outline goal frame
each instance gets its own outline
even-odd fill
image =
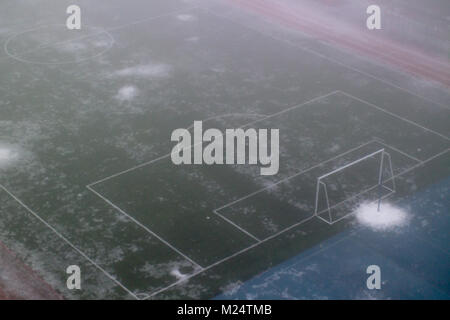
[[[395,182],[392,163],[391,155],[383,148],[358,159],[322,175],[317,178],[315,204],[314,216],[316,216],[322,220],[330,224],[337,222],[351,214],[351,211],[339,219],[333,220],[331,210],[341,204],[347,201],[363,194],[377,187],[380,191],[380,195],[377,200],[378,202],[378,210],[380,207],[381,200],[387,196],[381,196],[381,188],[385,188],[391,192],[390,194],[395,192]],[[330,206],[330,203],[328,195],[327,184],[322,180],[334,174],[359,163],[377,155],[381,154],[380,164],[378,174],[378,183],[374,186],[348,198]],[[321,187],[323,188],[327,207],[319,212],[319,198]],[[385,159],[387,159],[387,164],[389,168],[390,177],[383,180],[383,174],[385,167]],[[327,211],[328,213],[329,221],[319,216]],[[392,189],[382,184],[387,181],[392,181]]]

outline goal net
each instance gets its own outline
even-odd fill
[[[391,158],[390,154],[383,149],[381,149],[340,167],[317,178],[315,205],[315,215],[327,223],[332,224],[344,218],[353,213],[357,206],[364,202],[379,201],[395,192],[395,184]]]

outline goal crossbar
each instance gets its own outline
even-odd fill
[[[329,176],[334,174],[347,168],[363,161],[376,155],[380,153],[387,153],[384,148],[370,154],[363,157],[345,165],[330,172],[318,177],[319,180],[321,180]]]

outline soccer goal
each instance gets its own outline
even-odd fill
[[[391,156],[385,149],[381,149],[337,168],[317,178],[315,205],[315,216],[330,224],[334,223],[341,220],[354,212],[358,205],[364,202],[370,202],[377,201],[379,206],[383,199],[395,192],[395,184]]]

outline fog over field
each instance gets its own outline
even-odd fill
[[[2,0],[0,4],[0,258],[0,294],[0,298],[138,299],[449,299],[448,256],[450,149],[450,6],[448,0],[375,0],[148,0]],[[366,286],[367,267],[373,263],[381,266],[384,290],[372,290]],[[68,287],[68,266],[76,266],[81,271],[81,289]],[[190,161],[175,163],[173,153],[185,151]],[[175,146],[185,137],[188,142],[184,151]],[[227,144],[227,132],[241,135]],[[67,9],[74,4],[81,15]]]

